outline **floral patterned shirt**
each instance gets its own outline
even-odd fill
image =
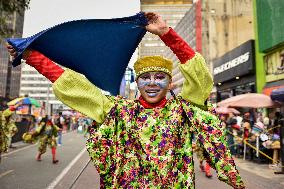
[[[163,108],[146,109],[137,101],[126,100],[118,97],[113,99],[116,105],[111,110],[104,123],[90,131],[91,135],[87,143],[87,148],[92,159],[101,177],[101,188],[187,188],[194,189],[194,173],[192,143],[192,138],[193,132],[196,132],[198,137],[207,153],[207,159],[218,174],[218,178],[237,188],[243,188],[243,183],[237,171],[233,160],[227,148],[224,133],[224,128],[217,117],[209,112],[195,107],[180,97],[176,99],[171,98]]]

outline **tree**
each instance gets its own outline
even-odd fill
[[[19,15],[23,15],[24,14],[24,10],[29,8],[29,6],[30,0],[0,0],[0,38],[10,36],[14,33],[13,28],[9,22],[11,19],[11,17],[15,12],[21,14]]]

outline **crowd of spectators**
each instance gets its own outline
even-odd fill
[[[271,161],[260,153],[258,153],[256,149],[266,154],[267,156],[272,157],[274,149],[280,149],[280,128],[283,123],[283,117],[279,111],[273,112],[273,111],[266,116],[261,112],[254,112],[253,110],[249,110],[237,115],[233,113],[219,115],[224,125],[225,123],[227,130],[227,140],[231,153],[236,157],[244,157],[249,160],[258,162],[259,163],[270,163]],[[250,144],[252,145],[246,145],[245,141]]]

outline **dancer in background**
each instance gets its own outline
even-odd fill
[[[56,138],[58,136],[58,132],[60,129],[54,124],[53,124],[51,120],[47,116],[43,118],[42,119],[36,129],[36,130],[30,133],[26,133],[22,136],[25,142],[34,143],[37,139],[39,143],[38,151],[38,155],[36,157],[37,162],[42,160],[42,155],[46,152],[47,148],[47,146],[51,149],[52,155],[52,163],[54,164],[58,163],[58,159],[56,157],[56,149],[57,145]]]
[[[205,154],[206,152],[202,146],[202,144],[201,143],[197,141],[196,144],[196,148],[195,153],[196,151],[197,158],[199,161],[199,166],[201,171],[204,172],[205,172],[205,176],[208,178],[211,178],[212,176],[211,170],[209,169],[211,169],[209,163],[206,162]]]
[[[7,109],[2,112],[1,115],[1,123],[2,131],[4,134],[4,139],[2,136],[2,150],[3,152],[7,152],[9,148],[12,148],[12,138],[18,131],[18,129],[15,123],[15,119],[13,117],[14,113],[16,110],[16,108],[21,104],[18,104],[14,106],[11,106]]]

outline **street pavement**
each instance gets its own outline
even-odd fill
[[[249,162],[238,159],[236,161],[241,175],[246,185],[247,189],[284,189],[284,175],[274,175],[272,170],[268,169],[268,165],[261,165]],[[196,189],[233,189],[229,186],[226,183],[222,182],[217,179],[217,174],[212,169],[213,177],[211,178],[206,178],[204,172],[199,171],[198,162],[195,167],[196,181]],[[99,189],[99,176],[93,165],[89,164],[85,170],[80,176],[79,178],[73,186],[72,189]],[[75,179],[78,174],[75,177],[74,174],[71,180],[69,176],[62,179],[60,183],[55,189],[62,189],[69,188],[73,183],[68,182]],[[81,166],[81,170],[86,164],[88,160],[86,153],[85,156],[85,164]]]
[[[57,157],[59,160],[59,164],[52,164],[51,148],[47,148],[47,152],[42,156],[42,161],[40,162],[36,161],[35,159],[37,152],[37,145],[29,145],[22,148],[19,148],[7,154],[2,155],[2,161],[0,165],[0,189],[42,189],[48,187],[54,180],[72,161],[85,147],[85,139],[82,134],[78,134],[75,132],[71,132],[63,135],[63,145],[57,148]]]
[[[71,132],[63,135],[63,145],[58,148],[58,155],[59,163],[56,165],[52,164],[50,148],[43,157],[43,162],[38,162],[34,160],[37,152],[37,145],[24,145],[9,153],[2,156],[2,161],[0,165],[0,189],[41,189],[45,188],[50,189],[54,188],[57,189],[99,189],[99,176],[95,168],[91,162],[89,162],[89,157],[85,149],[85,143],[86,139],[82,135],[75,132]],[[246,184],[247,189],[284,189],[284,175],[275,175],[271,169],[269,169],[267,164],[265,165],[252,163],[241,159],[236,159],[236,163],[240,171],[242,177]],[[212,169],[213,177],[209,179],[205,177],[205,174],[199,170],[198,162],[195,167],[196,177],[196,189],[231,189],[231,187],[217,179],[216,174]]]

